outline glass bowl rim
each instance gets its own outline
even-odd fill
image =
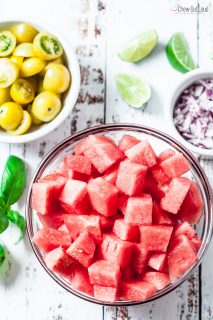
[[[96,304],[108,306],[130,306],[144,304],[155,300],[164,296],[173,291],[190,277],[191,275],[200,264],[208,249],[213,232],[213,199],[212,190],[207,177],[196,157],[181,143],[171,136],[157,129],[146,126],[128,123],[117,124],[113,123],[109,123],[92,127],[87,129],[82,130],[64,139],[60,142],[47,153],[38,166],[34,174],[29,187],[26,201],[25,214],[27,225],[27,231],[31,246],[38,260],[42,266],[51,277],[57,283],[70,293],[82,299]],[[132,131],[153,136],[165,142],[182,151],[190,163],[197,174],[199,173],[199,180],[202,180],[202,185],[204,189],[205,195],[209,200],[208,205],[208,224],[206,225],[205,236],[205,243],[200,247],[202,248],[198,261],[178,279],[167,287],[161,290],[152,297],[144,301],[117,301],[113,303],[104,302],[96,299],[93,297],[71,288],[66,281],[55,273],[48,269],[42,258],[41,253],[33,243],[32,238],[34,234],[33,230],[31,200],[31,193],[33,184],[42,174],[49,164],[55,157],[59,153],[74,142],[84,138],[90,134],[101,133],[102,134],[113,131]]]

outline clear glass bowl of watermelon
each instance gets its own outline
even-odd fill
[[[128,124],[109,124],[88,129],[80,132],[64,140],[48,153],[40,164],[30,185],[26,207],[27,229],[33,249],[42,266],[56,282],[71,293],[81,298],[94,303],[117,306],[122,305],[131,305],[143,303],[159,298],[173,290],[187,279],[199,264],[209,244],[212,234],[212,200],[211,189],[207,178],[198,161],[185,147],[168,135],[151,128]],[[105,217],[112,214],[115,192],[115,171],[117,175],[116,185],[121,192],[131,195],[134,188],[140,187],[140,182],[136,178],[139,167],[140,175],[144,176],[144,166],[134,164],[135,168],[129,167],[129,162],[122,159],[124,168],[119,172],[113,169],[106,171],[104,166],[109,164],[111,160],[116,158],[117,151],[111,152],[106,137],[113,139],[120,147],[132,161],[138,162],[138,147],[132,151],[138,140],[147,140],[157,155],[162,154],[158,159],[168,175],[174,175],[174,172],[185,173],[182,178],[176,177],[166,188],[165,176],[159,168],[158,164],[152,167],[145,176],[145,189],[146,195],[136,201],[130,196],[127,203],[127,195],[121,195],[118,207],[120,211],[118,218]],[[91,174],[86,160],[77,163],[72,159],[72,169],[64,167],[64,159],[75,151],[82,155],[83,142],[90,134],[94,137],[92,141],[96,141],[98,137],[102,137],[101,151],[98,155],[90,150],[87,155],[96,168],[93,173],[93,179],[88,181],[87,189],[93,202],[93,211],[85,218],[85,202],[81,201],[75,208],[80,215],[73,214],[70,203],[77,194],[77,199],[85,190],[85,180],[85,174]],[[55,202],[63,184],[63,205],[53,214],[48,212]],[[178,213],[183,222],[177,225],[177,215],[170,214],[178,212],[176,207],[183,197],[184,191],[188,196]],[[153,162],[153,155],[148,146],[141,161]],[[140,241],[147,246],[145,255],[141,245],[137,243],[138,239],[136,227],[140,222]],[[100,190],[107,179],[108,185],[104,186],[107,196],[103,199],[96,190]],[[150,220],[150,193],[153,200],[152,219]],[[64,177],[72,178],[64,187]],[[98,246],[102,248],[101,254],[106,256],[99,258]],[[134,256],[130,259],[130,252],[133,248],[134,241]],[[188,224],[196,224],[196,235],[193,227]],[[124,222],[122,213],[124,213],[128,228]],[[100,226],[104,234],[101,241]],[[110,230],[114,221],[113,236]],[[158,205],[159,198],[164,211]],[[189,166],[191,171],[184,170]],[[89,277],[86,268],[89,267]],[[169,163],[166,159],[173,159]],[[75,191],[69,193],[70,188]],[[75,239],[71,246],[71,239]],[[192,182],[188,185],[189,178]],[[93,201],[90,194],[94,195]],[[101,179],[96,177],[102,175]],[[168,263],[167,268],[164,261]],[[78,172],[73,171],[74,167]],[[60,202],[62,197],[60,192]],[[168,265],[170,281],[168,275]]]

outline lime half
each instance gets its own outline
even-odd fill
[[[125,74],[118,74],[116,77],[116,83],[117,89],[122,99],[129,105],[135,108],[139,108],[150,99],[151,94],[151,90],[149,85],[145,80],[132,76]]]
[[[185,38],[183,33],[174,33],[168,43],[166,49],[167,56],[170,63],[174,68],[180,72],[185,73],[193,69],[196,67],[194,62],[190,53],[188,44]]]
[[[144,32],[132,38],[125,44],[122,47],[118,52],[119,57],[123,60],[125,61],[132,62],[136,62],[146,57],[153,50],[157,43],[158,36],[155,30],[151,30]]]

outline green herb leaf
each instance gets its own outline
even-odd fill
[[[21,196],[24,190],[26,182],[26,173],[24,161],[19,158],[15,156],[9,156],[7,161],[5,167],[2,177],[1,184],[1,196],[5,202],[7,208],[11,205],[18,201],[18,200]]]
[[[0,215],[4,215],[5,213],[5,203],[3,199],[1,197],[0,200]]]
[[[7,216],[9,220],[19,228],[20,232],[20,236],[17,242],[17,243],[24,237],[26,230],[26,224],[25,220],[23,216],[19,214],[19,212],[12,210],[8,210],[7,212]]]
[[[3,245],[1,243],[0,246],[0,267],[2,265],[5,259],[5,250]]]
[[[5,215],[0,215],[0,233],[3,233],[7,228],[9,224],[8,217]]]

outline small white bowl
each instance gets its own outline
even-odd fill
[[[38,22],[30,21],[14,21],[10,21],[0,22],[0,30],[7,29],[11,27],[12,25],[20,23],[27,23],[32,25],[38,30],[50,33],[54,35],[58,38],[62,45],[64,52],[64,57],[68,68],[71,74],[72,81],[70,87],[67,92],[64,96],[62,100],[62,109],[55,119],[50,122],[43,124],[39,126],[32,126],[31,130],[25,134],[17,136],[13,136],[6,133],[8,132],[1,130],[0,133],[0,142],[9,143],[25,143],[33,141],[42,137],[46,135],[58,127],[70,114],[77,100],[80,88],[80,70],[78,61],[69,41],[65,39],[63,35],[59,32],[53,28],[48,26],[44,26]]]
[[[184,90],[195,82],[201,79],[213,79],[213,69],[212,71],[205,69],[201,69],[201,68],[189,72],[182,76],[176,83],[170,91],[170,93],[166,103],[166,116],[167,122],[169,126],[169,133],[178,140],[186,147],[199,156],[203,156],[206,158],[213,158],[213,149],[204,149],[193,145],[183,138],[176,128],[174,124],[173,117],[173,111],[176,103],[181,94]]]

